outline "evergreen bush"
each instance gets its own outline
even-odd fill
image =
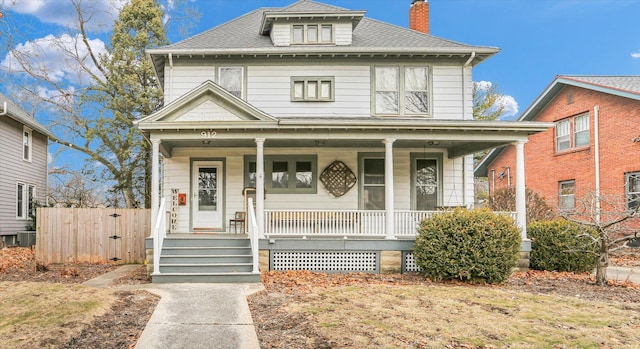
[[[464,208],[457,208],[454,210],[440,213],[421,222],[414,249],[414,255],[416,262],[422,269],[426,276],[435,280],[451,280],[455,279],[474,282],[499,283],[508,278],[512,270],[517,264],[521,241],[521,237],[519,229],[511,217],[504,215],[498,215],[487,209],[468,210]]]
[[[563,219],[558,219],[547,221],[540,221],[530,224],[527,229],[528,235],[532,240],[532,249],[530,257],[530,268],[538,270],[576,272],[585,272],[593,270],[596,267],[598,246],[591,237],[595,237],[596,233],[594,229]]]

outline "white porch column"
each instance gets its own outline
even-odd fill
[[[394,179],[393,152],[393,144],[396,139],[388,138],[383,140],[385,147],[385,220],[385,227],[386,239],[396,239],[395,234],[394,203],[394,185],[393,177]]]
[[[152,231],[155,226],[157,220],[159,205],[159,147],[161,141],[157,139],[151,140],[152,149],[151,154],[152,158],[151,171],[151,205],[150,203],[151,211],[151,223]]]
[[[264,146],[265,138],[256,138],[255,142],[257,146],[256,157],[256,218],[258,226],[258,236],[263,239],[264,235],[264,168]]]
[[[524,145],[528,141],[519,141],[515,144],[516,150],[516,185],[515,189],[517,223],[521,230],[522,238],[523,241],[527,241],[526,220],[526,202],[525,179]]]

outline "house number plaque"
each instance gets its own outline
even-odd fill
[[[200,138],[205,139],[211,139],[216,137],[217,133],[216,131],[204,131],[200,132]]]

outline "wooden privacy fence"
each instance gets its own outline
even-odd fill
[[[145,252],[144,243],[145,237],[150,235],[150,209],[71,208],[38,208],[36,215],[36,260],[41,263],[89,262],[94,263],[108,262],[127,263],[142,263],[145,259]]]

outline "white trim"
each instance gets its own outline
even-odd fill
[[[26,126],[23,126],[22,141],[23,156],[23,160],[28,162],[32,162],[33,146],[33,138],[32,129]],[[27,137],[27,144],[25,144],[25,133]],[[25,146],[27,147],[26,152],[25,150]]]

